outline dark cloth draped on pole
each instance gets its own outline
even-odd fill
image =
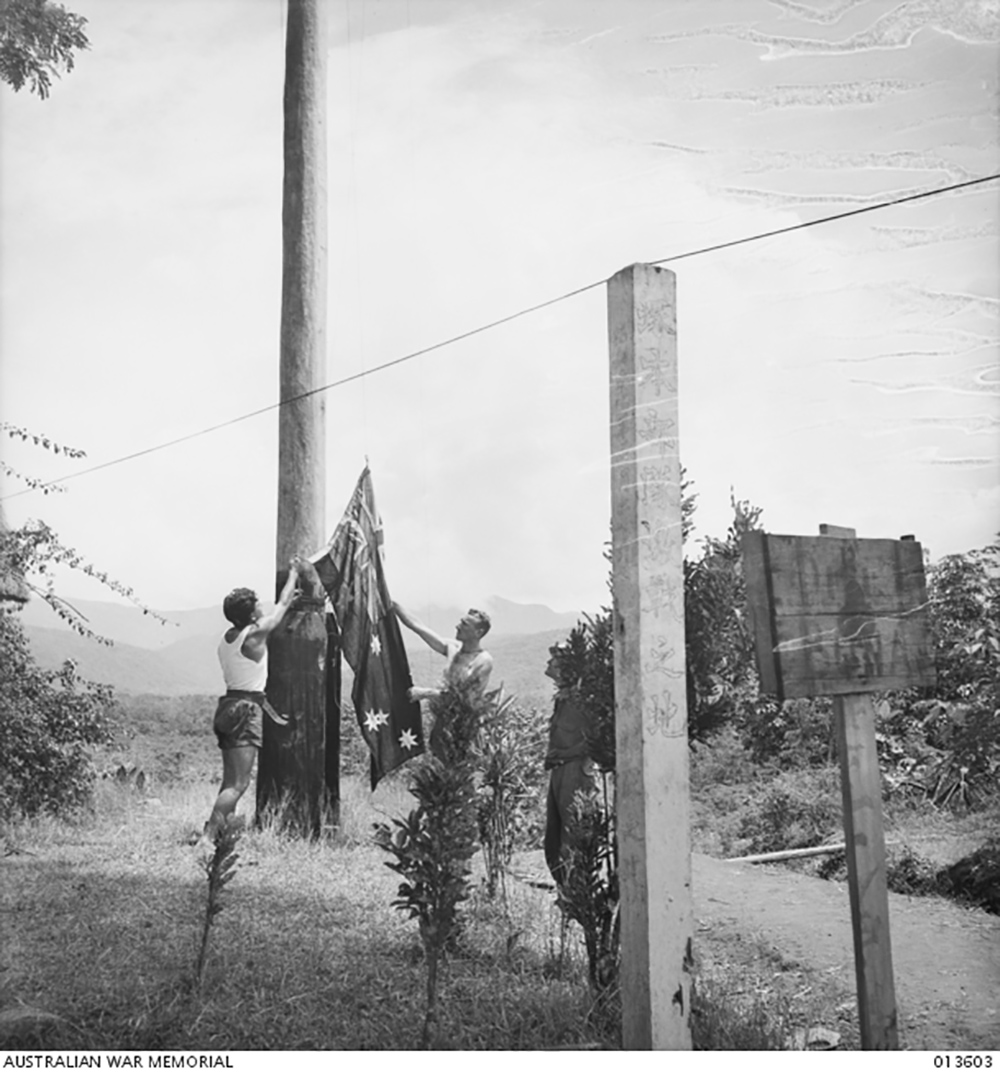
[[[332,604],[339,627],[343,656],[354,673],[352,698],[361,733],[371,752],[371,782],[373,790],[381,778],[424,750],[419,702],[410,701],[406,695],[412,684],[405,648],[387,589],[381,560],[382,526],[375,504],[370,472],[365,467],[348,506],[325,551],[312,559]]]

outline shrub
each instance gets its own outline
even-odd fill
[[[972,809],[982,804],[995,787],[1000,767],[1000,541],[980,549],[943,558],[929,572],[928,586],[936,656],[938,684],[934,694],[942,701],[938,725],[930,729],[947,753],[928,773],[927,790],[936,804]]]
[[[939,871],[937,875],[939,890],[982,907],[991,913],[1000,915],[1000,838],[993,837],[972,853],[951,866]]]
[[[796,773],[782,773],[772,782],[758,799],[748,805],[740,824],[739,835],[750,840],[745,852],[753,854],[820,845],[833,833],[842,830],[842,805],[838,770],[832,767]]]
[[[727,724],[703,741],[692,743],[690,774],[692,792],[696,794],[703,792],[711,793],[714,788],[748,783],[757,778],[761,771],[761,766],[755,762],[736,728]]]
[[[14,814],[67,813],[89,801],[97,774],[92,757],[92,747],[112,741],[119,711],[111,688],[79,679],[70,660],[58,672],[44,671],[34,661],[19,623],[12,613],[0,610],[0,812],[8,817]]]
[[[478,831],[484,854],[488,895],[493,898],[517,847],[530,848],[541,844],[544,821],[546,718],[535,709],[525,709],[517,705],[512,697],[498,696],[496,702],[483,716],[476,753],[476,766],[478,770],[477,803]]]
[[[427,964],[426,1005],[421,1044],[425,1049],[433,1045],[438,1024],[437,1005],[439,967],[447,950],[455,944],[461,928],[458,906],[469,897],[470,862],[477,845],[474,746],[483,716],[495,702],[495,693],[483,697],[460,687],[449,687],[429,703],[436,721],[428,738],[428,752],[414,765],[410,790],[419,804],[406,818],[393,820],[395,830],[384,824],[375,824],[375,843],[395,859],[385,864],[404,878],[392,905],[418,921]]]
[[[613,782],[609,773],[597,774],[594,789],[588,793],[578,790],[574,796],[573,843],[565,879],[559,889],[558,904],[568,918],[578,922],[582,928],[587,955],[589,979],[600,1007],[613,1008],[618,986],[620,962],[620,897],[615,812],[613,798]]]

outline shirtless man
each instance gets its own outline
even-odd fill
[[[473,685],[480,694],[485,691],[493,666],[492,656],[481,646],[481,640],[491,627],[489,616],[485,613],[471,608],[456,626],[455,639],[444,639],[404,610],[401,606],[394,602],[393,608],[400,621],[424,640],[429,647],[446,657],[448,661],[443,677],[443,685],[440,689],[412,687],[409,692],[410,700],[429,700],[437,698],[447,686]]]
[[[299,594],[296,584],[303,565],[300,557],[294,557],[290,565],[289,576],[273,612],[266,616],[254,590],[244,588],[233,590],[223,601],[224,615],[232,624],[219,642],[218,655],[227,691],[219,700],[212,726],[222,753],[223,769],[222,785],[198,844],[211,844],[219,830],[227,824],[250,781],[253,766],[263,742],[263,717],[265,713],[280,726],[288,723],[287,719],[274,711],[264,695],[268,670],[267,638],[280,623]]]

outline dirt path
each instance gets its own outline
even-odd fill
[[[1000,918],[938,897],[913,897],[890,894],[890,929],[901,1048],[912,1050],[979,1050],[1000,1048]],[[782,955],[816,972],[832,975],[851,996],[856,992],[848,885],[807,876],[775,866],[730,863],[698,854],[693,855],[693,893],[697,932],[719,926],[757,936]],[[525,855],[531,874],[548,879],[541,854]]]
[[[890,893],[890,929],[901,1046],[913,1050],[1000,1048],[1000,918],[938,897],[911,897]],[[696,916],[701,927],[726,923],[757,932],[785,956],[792,957],[816,970],[834,974],[852,991],[856,988],[848,885],[809,877],[774,866],[728,863],[700,855],[693,855],[693,888]]]

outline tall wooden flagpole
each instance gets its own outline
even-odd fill
[[[276,592],[282,589],[293,554],[310,555],[322,546],[325,534],[325,405],[322,393],[312,394],[325,380],[327,248],[326,193],[326,63],[325,0],[288,0],[284,110],[283,261],[280,350],[279,466],[276,563]],[[303,595],[280,629],[271,634],[268,699],[290,721],[285,728],[267,720],[258,776],[258,813],[282,805],[287,823],[307,834],[319,834],[326,794],[326,695],[327,637],[322,589],[314,574],[302,580]]]

